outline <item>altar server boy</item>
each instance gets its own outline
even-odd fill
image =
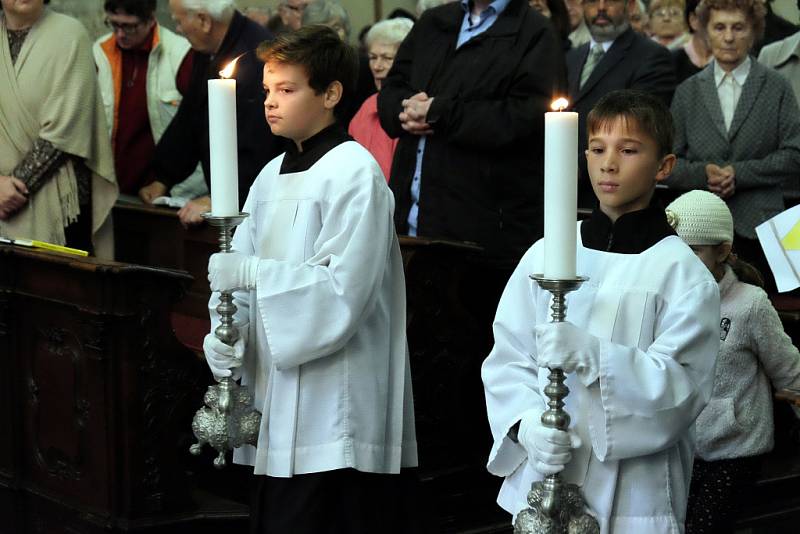
[[[268,163],[253,183],[243,210],[250,214],[233,236],[233,253],[212,255],[208,268],[212,291],[235,290],[236,321],[243,336],[234,348],[226,346],[209,333],[204,342],[205,355],[215,377],[229,376],[233,369],[254,391],[255,407],[263,413],[258,444],[236,450],[234,461],[253,466],[259,484],[251,516],[254,533],[374,532],[386,521],[390,532],[399,532],[401,469],[417,465],[411,382],[405,331],[405,284],[400,251],[393,224],[394,201],[377,161],[336,123],[335,112],[344,95],[353,89],[357,66],[356,54],[329,27],[313,26],[279,36],[258,50],[264,65],[265,114],[272,133],[293,141],[287,152]],[[218,322],[212,297],[212,333]]]
[[[526,496],[533,481],[563,470],[562,479],[579,486],[603,533],[682,533],[693,457],[691,426],[711,395],[719,336],[719,297],[717,285],[705,267],[669,226],[663,209],[652,200],[656,183],[669,175],[676,159],[672,153],[672,123],[669,110],[657,99],[643,92],[623,91],[607,94],[588,115],[588,170],[599,205],[588,220],[577,224],[577,273],[589,279],[568,298],[567,323],[550,323],[550,295],[528,277],[543,272],[543,241],[537,242],[524,256],[504,291],[494,322],[495,346],[481,368],[494,444],[488,461],[488,471],[505,478],[497,501],[513,515],[526,508]],[[568,432],[545,428],[539,419],[547,404],[543,389],[547,385],[548,368],[563,368],[570,392],[565,405],[573,420]]]

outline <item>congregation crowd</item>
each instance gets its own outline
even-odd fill
[[[253,215],[236,234],[234,248],[249,251],[251,259],[232,254],[211,268],[212,290],[252,290],[237,303],[244,311],[268,310],[250,315],[250,338],[260,354],[245,371],[276,428],[285,423],[292,436],[325,434],[316,418],[306,428],[269,405],[270,395],[294,395],[295,403],[319,403],[286,369],[303,367],[331,394],[333,368],[322,368],[315,358],[339,350],[357,355],[379,339],[394,339],[386,372],[393,404],[387,408],[386,434],[356,445],[355,452],[334,447],[278,449],[264,433],[253,455],[236,459],[255,466],[257,475],[288,477],[343,467],[319,458],[348,457],[348,466],[371,473],[395,472],[417,464],[405,338],[397,345],[394,318],[406,314],[392,297],[399,264],[395,234],[478,244],[482,251],[467,261],[468,278],[481,281],[463,295],[463,306],[484,326],[485,354],[492,353],[483,368],[494,431],[490,469],[518,486],[501,491],[500,504],[516,515],[537,464],[546,475],[554,464],[565,464],[568,450],[595,450],[623,465],[614,476],[637,478],[633,470],[656,465],[656,455],[681,455],[684,426],[659,445],[645,444],[652,464],[638,462],[646,454],[632,449],[626,457],[587,434],[573,438],[592,441],[587,449],[537,428],[519,411],[506,415],[514,386],[492,374],[526,366],[513,360],[526,351],[516,312],[537,313],[518,270],[521,261],[537,266],[530,247],[543,235],[544,112],[562,95],[579,115],[578,202],[592,222],[578,231],[583,244],[607,253],[645,256],[643,253],[675,232],[696,251],[720,285],[710,289],[681,263],[675,272],[647,271],[654,278],[676,275],[698,292],[686,301],[712,302],[721,294],[723,321],[737,315],[726,294],[741,278],[775,292],[774,282],[754,228],[800,201],[800,30],[774,13],[765,0],[418,0],[416,13],[398,10],[361,31],[355,40],[348,13],[337,0],[278,0],[277,5],[237,10],[234,0],[168,0],[175,33],[155,20],[156,0],[104,0],[107,34],[92,42],[79,22],[48,8],[49,0],[0,0],[0,237],[36,239],[113,257],[113,207],[121,194],[145,203],[177,207],[180,222],[188,227],[203,223],[202,213],[211,210],[208,82],[235,58],[239,204]],[[702,418],[712,430],[746,402],[760,410],[757,417],[736,416],[723,437],[699,434],[691,493],[675,497],[689,503],[686,531],[716,532],[730,527],[736,491],[753,476],[756,458],[773,447],[768,378],[778,386],[800,386],[800,357],[762,293],[735,294],[757,308],[756,322],[746,314],[735,321],[732,337],[738,340],[740,323],[763,329],[772,344],[736,345],[753,358],[747,365],[753,383],[737,383],[737,368],[716,364],[726,372]],[[647,205],[614,204],[614,217],[596,197],[620,184],[599,184],[594,174],[617,161],[601,161],[600,139],[612,134],[620,116],[633,134],[621,140],[620,158],[643,153],[650,140],[658,149],[657,168],[636,199],[647,198]],[[347,133],[372,155],[391,194],[355,185],[345,210],[328,175],[314,169],[317,162],[354,167],[364,156],[346,145]],[[609,326],[609,338],[627,327],[642,345],[664,319],[646,316],[647,295],[683,300],[680,287],[640,293],[651,281],[616,280],[625,290],[617,298],[620,325],[632,319],[626,314],[645,313],[637,326]],[[702,409],[697,392],[688,390],[709,379],[689,362],[668,371],[681,377],[653,375],[653,380],[684,380],[688,389],[674,386],[658,416],[675,413],[673,423]],[[590,490],[609,499],[603,529],[637,523],[614,523],[624,506],[636,507],[619,495],[632,489],[590,486],[611,476],[586,457],[576,461]],[[325,286],[321,272],[272,265],[268,269],[251,257],[323,263],[348,288],[381,287],[379,297]],[[295,299],[325,313],[324,322],[312,314],[302,316],[315,327],[313,348],[306,336],[291,337]],[[305,65],[308,84],[321,100],[303,110],[292,104],[292,93],[302,94],[298,74],[286,67]],[[600,363],[573,365],[590,394],[607,386]],[[642,358],[588,339],[575,352],[596,352],[595,360],[619,351],[619,360]],[[325,125],[308,138],[293,129],[282,113],[297,113],[308,123]],[[641,532],[667,531],[685,519],[682,505],[672,503],[662,525]],[[518,454],[534,455],[524,442],[551,443],[538,462],[519,468]],[[683,220],[667,228],[662,201],[684,195],[669,206]],[[353,379],[369,383],[373,370],[366,355]],[[273,507],[286,488],[266,485],[261,490]],[[701,307],[672,312],[685,331],[693,330],[686,318]],[[675,469],[653,484],[669,485],[682,477]],[[374,272],[361,260],[373,254],[382,258]],[[308,199],[324,198],[321,215],[309,208]],[[222,346],[206,347],[206,355],[230,356]],[[636,108],[638,100],[647,111],[614,111],[614,105]],[[656,425],[630,413],[627,424]],[[280,180],[289,172],[304,177],[291,185]],[[515,303],[507,286],[531,302]],[[378,307],[362,317],[353,311],[361,306]],[[367,404],[386,401],[360,391]],[[697,338],[685,343],[687,352],[699,350]],[[620,89],[638,91],[609,101]],[[382,211],[394,213],[387,230]],[[660,183],[651,201],[644,191]],[[335,125],[321,118],[335,113]]]

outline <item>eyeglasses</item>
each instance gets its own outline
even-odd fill
[[[122,31],[125,35],[132,35],[138,32],[141,27],[144,23],[142,20],[136,23],[118,23],[110,20],[106,18],[104,21],[105,26],[112,30],[112,32]]]
[[[674,18],[679,17],[683,15],[683,10],[674,6],[669,8],[660,8],[653,11],[651,16],[663,18],[668,16]]]

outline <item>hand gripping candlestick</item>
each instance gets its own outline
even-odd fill
[[[586,278],[576,276],[577,164],[578,144],[578,113],[564,111],[568,106],[566,99],[558,99],[552,105],[553,112],[545,113],[545,206],[544,273],[531,275],[541,288],[552,293],[552,322],[564,322],[566,314],[566,294],[579,288]],[[530,507],[518,514],[515,523],[515,534],[599,534],[599,525],[593,517],[586,513],[584,500],[577,486],[563,483],[558,473],[534,483],[527,498]],[[563,400],[570,391],[564,383],[565,375],[562,369],[552,368],[549,375],[549,383],[544,389],[549,408],[541,416],[542,425],[565,431],[569,428],[570,417],[563,409]]]
[[[515,523],[515,534],[599,534],[600,530],[596,519],[585,512],[586,505],[578,487],[573,484],[564,483],[558,473],[545,476],[543,481],[534,482],[527,497],[529,508],[518,514]],[[540,417],[544,426],[566,431],[570,422],[570,416],[563,408],[564,404],[563,399],[569,394],[569,389],[564,383],[566,377],[562,369],[552,368],[548,377],[549,383],[543,390],[548,399],[548,409]],[[566,294],[579,288],[586,278],[576,277],[569,279],[552,279],[536,273],[530,277],[540,286],[552,294],[552,322],[564,322],[566,315]]]
[[[218,380],[218,384],[209,387],[204,397],[205,405],[197,411],[192,422],[192,429],[199,442],[190,446],[190,452],[194,455],[200,455],[203,446],[206,442],[219,452],[214,461],[214,467],[221,468],[226,465],[226,452],[244,444],[256,445],[260,426],[261,414],[252,408],[253,396],[245,386],[239,386],[230,376]],[[217,308],[220,322],[214,332],[215,336],[225,344],[233,346],[239,338],[238,328],[234,324],[234,316],[237,308],[233,302],[232,291],[221,291]],[[204,217],[209,224],[220,229],[219,239],[221,252],[227,253],[231,252],[231,233],[234,227],[241,223],[249,214],[243,213],[233,216],[215,216],[207,212]]]
[[[222,79],[209,80],[209,122],[212,212],[202,215],[210,225],[219,228],[220,249],[223,254],[231,252],[231,231],[249,215],[238,210],[238,166],[236,116],[236,81],[231,79],[237,58],[220,73]],[[252,408],[253,398],[247,388],[240,386],[229,376],[209,387],[204,399],[206,405],[197,411],[192,423],[192,429],[199,442],[191,446],[190,453],[200,455],[203,444],[207,443],[219,452],[213,463],[220,469],[226,465],[226,451],[247,444],[256,445],[262,415]],[[239,331],[234,325],[235,308],[232,291],[221,291],[217,308],[220,322],[214,333],[217,338],[229,346],[234,346],[239,336]]]

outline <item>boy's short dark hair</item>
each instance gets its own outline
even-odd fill
[[[674,128],[671,112],[661,99],[643,91],[635,90],[619,90],[608,93],[596,104],[587,117],[587,130],[589,134],[611,126],[616,120],[622,118],[631,126],[636,126],[642,132],[654,139],[658,147],[659,157],[663,157],[672,152],[673,146]]]
[[[327,26],[317,25],[303,26],[297,31],[280,34],[272,40],[262,43],[257,50],[257,55],[265,64],[272,61],[281,63],[297,65],[304,67],[309,78],[309,84],[316,94],[323,93],[333,81],[339,81],[343,87],[343,95],[339,104],[353,94],[358,70],[358,59],[356,50],[340,39],[336,32]]]
[[[142,20],[148,20],[152,18],[156,8],[156,0],[106,0],[104,3],[104,11],[111,13],[115,13],[120,10],[129,15],[136,16]]]

